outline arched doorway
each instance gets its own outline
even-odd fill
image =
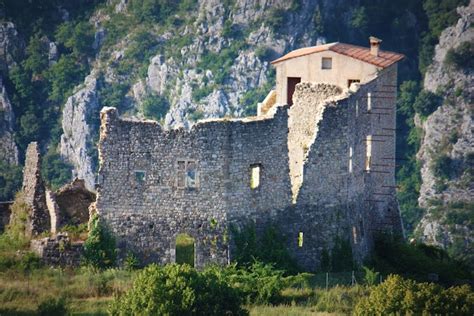
[[[175,262],[181,264],[185,263],[190,265],[194,267],[195,259],[195,242],[194,238],[187,234],[183,233],[176,236],[176,258]]]

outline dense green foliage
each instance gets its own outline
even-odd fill
[[[22,171],[21,167],[15,165],[11,165],[5,162],[0,161],[0,201],[8,201],[13,199],[15,192],[20,188],[22,181]]]
[[[474,68],[474,44],[470,42],[463,42],[458,47],[454,49],[450,49],[447,53],[444,61],[446,65],[453,66],[458,70],[462,70],[469,71]]]
[[[170,107],[170,105],[166,97],[154,94],[151,94],[145,98],[142,102],[142,110],[145,117],[156,120],[161,120],[164,118]]]
[[[467,285],[445,289],[438,285],[431,283],[417,283],[411,280],[408,280],[396,275],[390,275],[383,283],[372,289],[369,296],[362,298],[355,308],[355,315],[390,315],[394,314],[409,315],[472,315],[474,312],[474,295],[469,286]]]
[[[46,299],[39,304],[37,310],[37,314],[41,316],[63,316],[68,315],[68,311],[66,301],[64,297],[54,298],[55,297],[51,297],[47,299]]]
[[[54,148],[51,148],[42,158],[41,172],[44,179],[53,190],[56,190],[68,182],[69,182],[72,176],[72,167],[69,163],[65,162],[59,154],[55,152]]]
[[[264,263],[274,264],[277,269],[281,269],[290,274],[297,272],[298,268],[295,262],[291,257],[286,247],[286,237],[274,226],[268,226],[264,231],[262,235],[257,235],[254,224],[248,224],[239,230],[234,227],[230,228],[236,248],[234,261],[235,260],[239,266],[250,266],[256,260],[260,261]]]
[[[242,300],[238,292],[221,279],[215,274],[208,271],[198,272],[187,265],[169,265],[162,267],[152,264],[147,267],[137,276],[131,289],[125,295],[117,297],[111,305],[109,311],[111,315],[131,315],[135,314],[146,315],[243,315],[247,314],[241,307]]]
[[[376,270],[384,274],[395,273],[421,281],[429,281],[430,274],[434,274],[438,275],[440,283],[450,285],[462,280],[471,279],[472,275],[467,267],[460,262],[452,259],[446,251],[435,247],[422,244],[416,245],[408,244],[401,240],[395,239],[389,236],[381,235],[375,240],[375,253],[370,263]]]
[[[89,235],[84,244],[84,261],[86,265],[90,265],[99,268],[107,268],[115,265],[116,255],[116,250],[115,239],[105,226],[101,223],[98,216],[94,215],[90,221],[90,228]]]

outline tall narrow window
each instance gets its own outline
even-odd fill
[[[196,186],[196,163],[193,161],[188,161],[186,167],[186,187],[191,188],[195,188]]]
[[[327,57],[323,57],[322,60],[322,69],[332,69],[332,58]]]
[[[358,117],[359,113],[359,103],[357,99],[356,101],[355,109],[356,111],[356,117]]]
[[[298,247],[303,247],[303,245],[304,237],[303,232],[299,232],[298,237]]]
[[[261,167],[259,164],[255,164],[250,166],[250,185],[251,189],[257,189],[260,185],[260,179]]]
[[[358,243],[358,239],[357,230],[356,226],[353,226],[352,228],[352,232],[354,244],[357,244]]]
[[[363,238],[365,233],[364,232],[364,228],[363,221],[361,218],[359,221],[359,227],[361,238]]]
[[[349,149],[349,173],[352,173],[353,171],[353,149],[351,146]]]
[[[367,95],[367,111],[370,112],[371,112],[372,108],[372,101],[371,103],[372,99],[371,101],[372,97],[371,99],[371,94],[370,91]]]
[[[372,146],[372,135],[368,135],[366,139],[366,156],[365,167],[366,171],[370,171],[371,167]]]
[[[197,163],[193,160],[177,160],[177,188],[197,188]]]

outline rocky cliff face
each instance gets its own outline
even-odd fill
[[[436,47],[434,59],[426,74],[424,84],[424,89],[442,94],[443,104],[438,109],[424,120],[417,118],[416,123],[423,131],[422,143],[417,157],[422,163],[421,173],[422,179],[419,202],[420,206],[428,210],[417,228],[418,232],[426,242],[446,247],[457,253],[472,251],[472,244],[474,240],[472,216],[474,199],[474,191],[473,170],[474,166],[473,101],[474,94],[473,75],[473,69],[468,67],[457,67],[446,60],[449,51],[454,51],[467,42],[474,43],[474,30],[472,26],[474,19],[474,0],[468,6],[457,8],[460,18],[455,26],[449,27],[442,32],[439,43]]]
[[[98,126],[95,126],[92,120],[98,116],[99,106],[99,102],[97,96],[97,82],[96,75],[93,71],[84,81],[84,85],[73,94],[67,101],[64,107],[62,118],[62,126],[64,132],[61,137],[60,152],[74,167],[73,172],[73,176],[84,180],[87,189],[94,190],[94,166],[93,156],[91,152],[95,146],[94,134],[96,135]]]
[[[18,150],[14,140],[13,129],[14,120],[14,116],[11,104],[8,97],[6,90],[2,83],[0,77],[0,161],[5,162],[9,164],[18,164]]]
[[[317,2],[308,0],[299,2],[299,10],[295,11],[293,2],[278,0],[237,0],[232,7],[216,0],[199,0],[196,9],[192,12],[194,23],[176,28],[179,30],[151,30],[158,40],[160,47],[178,38],[187,38],[186,43],[175,50],[163,52],[158,46],[158,53],[145,62],[149,65],[145,77],[135,81],[127,95],[128,110],[126,114],[142,117],[142,103],[149,95],[157,95],[166,98],[170,106],[162,122],[166,128],[189,127],[198,119],[203,118],[246,115],[242,97],[247,93],[258,93],[262,100],[271,89],[272,79],[270,60],[293,48],[317,44],[314,39],[317,38],[314,21]],[[89,126],[85,118],[99,107],[112,104],[101,104],[97,96],[97,85],[86,78],[85,86],[68,100],[64,109],[62,122],[64,132],[61,142],[61,154],[74,165],[74,175],[86,179],[87,189],[92,189],[94,177],[90,154],[93,144],[89,135],[96,128]],[[95,66],[96,71],[101,71],[107,84],[118,84],[130,78],[117,72],[114,66],[122,60],[130,44],[130,34],[112,48],[108,54],[109,58],[98,61]],[[101,11],[91,19],[99,31],[101,40],[107,37],[107,30],[100,26],[111,17]],[[285,16],[284,29],[274,31],[268,21],[277,14]],[[108,5],[115,5],[114,12],[127,14],[129,1],[110,1]],[[225,55],[225,65],[220,65],[218,60],[205,61],[205,56],[210,54],[214,56]],[[335,2],[322,0],[325,10],[329,11]],[[97,56],[108,55],[99,50]]]

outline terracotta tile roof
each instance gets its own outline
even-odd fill
[[[307,55],[324,51],[331,51],[357,59],[374,65],[380,67],[385,68],[399,61],[405,57],[403,54],[380,50],[378,56],[373,56],[370,52],[370,48],[336,42],[334,43],[303,48],[292,51],[270,63],[275,64],[290,59]]]

